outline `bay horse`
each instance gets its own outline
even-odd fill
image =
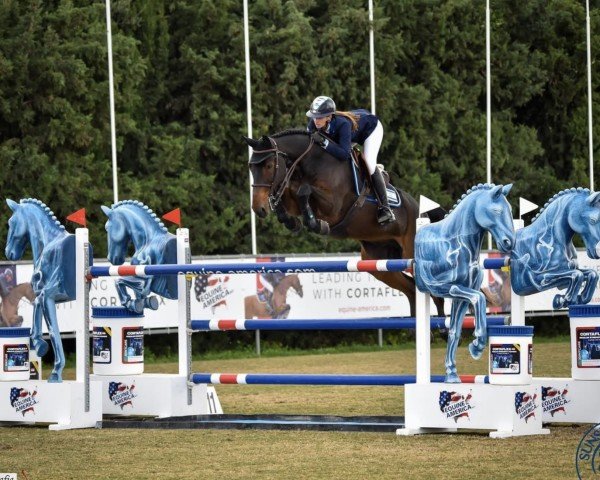
[[[171,234],[153,211],[141,202],[133,200],[124,200],[115,204],[110,208],[106,206],[101,207],[108,218],[105,227],[107,232],[108,252],[108,259],[114,266],[124,263],[130,244],[134,246],[134,253],[131,259],[131,265],[177,264],[177,244],[176,236]],[[169,299],[178,299],[177,278],[173,275],[164,275],[160,276],[133,277],[124,277],[116,280],[115,285],[121,304],[126,308],[141,314],[146,307],[156,311],[159,305],[157,297],[149,294],[154,293]]]
[[[244,310],[245,314],[244,318],[248,319],[257,318],[273,318],[284,319],[288,317],[291,308],[287,301],[287,294],[289,289],[293,288],[300,297],[303,297],[303,291],[298,274],[291,274],[286,276],[274,287],[271,302],[273,314],[268,311],[266,302],[261,302],[257,295],[246,296],[244,299]]]
[[[339,160],[314,143],[312,137],[304,130],[288,130],[269,136],[264,136],[257,140],[244,137],[245,142],[254,149],[248,164],[253,177],[252,209],[258,217],[265,218],[270,210],[274,211],[279,221],[294,232],[299,232],[303,225],[312,232],[329,235],[333,238],[358,240],[361,245],[361,258],[366,259],[414,258],[414,241],[419,207],[417,201],[406,192],[398,190],[400,205],[393,209],[397,220],[382,226],[377,221],[377,204],[366,199],[366,187],[359,194],[354,187],[354,171],[351,163]],[[411,315],[415,315],[415,283],[413,278],[404,272],[372,272],[373,276],[387,285],[404,293],[409,301]],[[439,315],[444,316],[444,300],[433,297]],[[437,221],[443,217],[442,209],[430,213],[431,221]]]
[[[25,282],[19,284],[12,288],[8,294],[2,297],[2,303],[0,309],[0,326],[13,327],[20,327],[23,322],[23,317],[18,314],[18,309],[20,301],[24,296],[30,303],[34,303],[36,296],[30,282]]]
[[[552,197],[532,220],[530,225],[516,231],[516,244],[511,254],[511,264],[510,268],[512,289],[519,295],[529,295],[553,288],[566,289],[564,293],[557,294],[553,300],[553,308],[558,309],[571,305],[589,303],[594,294],[599,276],[597,270],[578,268],[577,253],[572,241],[575,234],[579,234],[583,239],[588,257],[595,259],[600,258],[600,192],[594,192],[582,187],[563,190]]]
[[[469,352],[475,360],[481,357],[487,342],[486,299],[480,289],[483,278],[483,270],[478,261],[484,234],[487,230],[492,234],[501,252],[510,252],[515,246],[515,236],[511,207],[506,198],[513,184],[506,185],[480,184],[468,190],[444,219],[437,223],[426,225],[418,231],[415,240],[415,279],[419,290],[430,294],[452,299],[452,303],[445,363],[446,369],[446,383],[461,383],[456,368],[456,353],[461,333],[464,317],[470,304],[474,306],[475,320],[474,340],[469,345]]]
[[[53,349],[55,359],[53,369],[47,381],[51,383],[62,383],[62,374],[65,364],[65,358],[56,311],[56,303],[60,303],[75,300],[76,296],[75,277],[75,236],[65,231],[65,227],[57,220],[53,212],[39,199],[22,199],[19,204],[10,199],[5,200],[13,213],[8,222],[9,227],[5,252],[7,258],[12,261],[21,259],[27,245],[31,245],[33,257],[33,272],[31,284],[35,295],[31,340],[32,347],[41,358],[48,352],[48,344],[42,337],[42,317],[45,319]]]

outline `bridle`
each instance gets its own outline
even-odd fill
[[[315,142],[311,136],[307,149],[292,163],[288,170],[285,159],[289,159],[289,155],[279,149],[277,144],[273,138],[268,137],[272,148],[263,150],[253,150],[253,154],[264,154],[261,158],[256,161],[251,161],[248,163],[258,165],[275,155],[275,170],[272,178],[271,183],[253,183],[251,188],[258,187],[262,187],[269,188],[269,204],[273,212],[280,203],[284,193],[290,182],[293,174],[297,166],[300,162],[308,153]],[[283,168],[280,168],[280,162],[284,162]]]

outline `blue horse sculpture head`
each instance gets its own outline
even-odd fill
[[[41,201],[34,199],[22,199],[19,204],[7,198],[7,203],[13,213],[8,222],[9,228],[5,253],[8,260],[15,261],[21,258],[28,243],[32,247],[33,265],[32,285],[35,295],[32,331],[32,346],[40,357],[48,352],[48,343],[42,339],[42,316],[45,319],[55,356],[54,367],[48,380],[50,382],[61,382],[65,360],[57,317],[55,304],[75,300],[75,236],[66,232],[51,210]]]
[[[511,286],[518,295],[529,295],[553,288],[566,289],[565,294],[557,294],[553,301],[553,308],[562,308],[568,305],[588,303],[592,299],[598,280],[598,274],[595,270],[578,268],[577,253],[572,241],[575,234],[579,234],[583,238],[588,256],[596,259],[600,257],[600,192],[592,192],[588,189],[580,188],[571,188],[559,192],[548,201],[529,226],[517,231],[515,248],[511,254]]]
[[[105,226],[108,239],[108,258],[111,263],[118,265],[124,262],[130,245],[133,244],[134,252],[131,261],[131,265],[172,264],[177,263],[177,248],[176,237],[170,233],[154,212],[140,201],[126,200],[116,203],[111,208],[104,206],[100,207],[108,218]],[[138,313],[142,313],[145,308],[157,309],[160,301],[154,296],[149,296],[152,292],[169,299],[178,299],[177,284],[176,276],[159,276],[142,278],[132,277],[124,278],[116,281],[117,291],[123,306]],[[135,299],[128,292],[128,288],[134,292]]]
[[[504,252],[508,252],[514,247],[515,235],[510,205],[506,197],[513,185],[480,184],[471,188],[461,198],[445,218],[439,222],[421,227],[415,238],[415,281],[419,290],[441,297],[452,299],[452,306],[446,360],[446,382],[461,382],[456,369],[456,351],[460,337],[463,321],[469,305],[473,304],[476,318],[475,339],[469,346],[470,353],[475,358],[480,358],[487,342],[486,300],[480,288],[484,273],[478,263],[482,240],[486,231],[491,232],[499,249]]]

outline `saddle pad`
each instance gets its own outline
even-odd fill
[[[356,194],[359,195],[366,181],[359,171],[354,161],[350,161],[352,170],[355,190]],[[390,207],[395,208],[399,207],[401,204],[401,199],[399,194],[395,187],[387,183],[386,188],[387,196]],[[367,195],[366,196],[366,201],[373,203],[378,203],[376,198],[372,193]]]

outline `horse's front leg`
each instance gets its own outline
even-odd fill
[[[143,308],[149,308],[153,310],[158,310],[159,302],[157,296],[150,295],[151,291],[152,283],[154,278],[150,276],[141,280],[141,287],[139,293],[135,293],[137,298],[136,303],[140,304],[143,312]]]
[[[35,299],[33,305],[34,309],[33,314],[32,330],[31,339],[32,347],[36,352],[39,357],[43,357],[48,351],[48,344],[42,337],[42,317],[43,313],[42,302],[42,294]]]
[[[61,337],[57,318],[55,301],[47,295],[41,294],[42,298],[42,303],[43,313],[45,318],[54,352],[54,367],[48,379],[48,383],[62,383],[62,374],[65,364],[65,359]]]
[[[329,234],[329,226],[327,222],[316,218],[309,201],[312,191],[310,184],[302,184],[297,191],[297,195],[300,206],[302,212],[304,225],[311,231],[315,233],[325,235]]]
[[[595,292],[598,281],[599,276],[596,270],[589,269],[581,270],[584,276],[585,284],[580,294],[576,297],[575,303],[580,304],[586,304],[590,302]]]
[[[151,277],[145,278],[130,277],[120,281],[120,285],[126,292],[126,287],[131,289],[133,291],[135,298],[133,298],[127,294],[127,300],[122,305],[129,310],[138,313],[143,313],[144,308],[149,308],[156,310],[159,304],[158,299],[154,296],[149,296],[152,278]]]
[[[461,383],[460,378],[457,373],[456,364],[456,354],[458,345],[460,340],[463,322],[464,317],[469,305],[468,301],[454,298],[452,303],[449,328],[445,362],[446,372],[445,383]]]
[[[574,269],[560,272],[543,274],[543,279],[541,283],[545,290],[554,287],[563,289],[566,282],[568,285],[564,294],[557,294],[553,300],[553,308],[560,309],[572,303],[577,296],[580,290],[584,280],[584,275],[580,270]]]
[[[475,327],[473,335],[476,337],[469,346],[469,352],[474,359],[480,359],[487,343],[487,329],[486,302],[484,294],[481,291],[458,285],[452,285],[449,292],[451,296],[464,299],[471,303],[474,307],[475,315]]]
[[[278,221],[284,225],[290,231],[295,234],[299,233],[302,229],[302,225],[301,221],[297,218],[289,215],[287,211],[280,201],[276,206],[274,211],[277,217]]]
[[[115,281],[115,286],[119,300],[122,306],[126,308],[131,309],[130,307],[133,301],[131,296],[129,293],[128,288],[132,288],[131,283],[128,279],[124,278],[120,278]]]

